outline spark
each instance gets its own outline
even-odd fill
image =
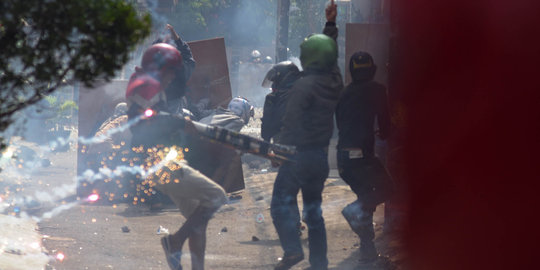
[[[176,158],[178,155],[177,151],[175,149],[171,149],[171,150],[167,155],[165,159],[168,161],[176,159]]]
[[[64,254],[60,252],[61,253],[57,253],[56,258],[58,260],[61,262],[64,260],[65,256]]]
[[[151,109],[147,109],[144,111],[144,114],[147,118],[151,117],[154,113],[155,112]]]
[[[87,201],[93,202],[97,202],[95,201],[99,200],[99,195],[95,193],[91,194],[90,194],[87,199]]]
[[[10,147],[8,147],[8,149],[2,153],[2,157],[8,159],[12,158],[12,157],[14,153],[14,149]]]

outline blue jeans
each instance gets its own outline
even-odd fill
[[[327,255],[327,243],[325,226],[321,207],[324,184],[329,172],[327,152],[323,148],[319,149],[299,152],[292,158],[292,161],[282,164],[279,170],[274,186],[271,204],[271,213],[276,230],[280,239],[281,245],[284,251],[284,256],[303,254],[303,250],[301,246],[300,237],[298,233],[298,224],[300,220],[300,215],[297,200],[297,195],[300,190],[303,198],[304,212],[304,220],[308,226],[309,254],[309,260],[311,265],[315,268],[326,269],[328,264]]]

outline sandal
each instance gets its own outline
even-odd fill
[[[302,254],[296,254],[298,255],[294,255],[283,257],[282,259],[274,268],[274,270],[285,270],[290,269],[290,268],[304,259],[304,255]]]
[[[181,258],[182,252],[180,251],[172,253],[170,253],[170,247],[169,238],[170,237],[166,236],[161,238],[161,243],[166,255],[167,262],[171,270],[182,270],[181,262]]]

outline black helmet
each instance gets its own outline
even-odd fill
[[[293,62],[289,61],[284,61],[274,65],[267,73],[262,83],[262,87],[266,88],[270,87],[275,88],[280,88],[284,86],[289,82],[291,82],[292,76],[296,77],[300,72],[297,66]]]
[[[368,52],[358,51],[351,56],[349,64],[349,70],[354,81],[367,81],[372,80],[375,75],[376,69],[377,67],[374,62],[372,57]]]

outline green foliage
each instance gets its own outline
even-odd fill
[[[6,130],[14,113],[31,104],[35,103],[64,84],[78,81],[88,86],[97,79],[109,80],[114,77],[114,73],[128,61],[129,54],[139,42],[149,35],[151,22],[149,15],[139,16],[135,7],[124,0],[23,0],[1,0],[0,6],[0,131]]]
[[[72,100],[67,100],[56,95],[52,94],[43,98],[50,104],[47,107],[52,114],[52,117],[48,118],[44,123],[44,128],[49,131],[62,131],[64,126],[69,126],[72,121],[72,115],[77,112],[78,108],[77,104]],[[58,93],[58,91],[54,93]]]
[[[60,105],[59,109],[61,113],[63,113],[67,111],[72,109],[77,110],[78,110],[78,106],[77,105],[74,101],[70,100],[66,100],[63,104]]]
[[[76,103],[72,100],[66,100],[62,102],[58,97],[51,95],[50,96],[46,96],[45,99],[49,104],[50,108],[52,108],[57,112],[59,116],[65,116],[70,109],[78,110],[78,107]]]

